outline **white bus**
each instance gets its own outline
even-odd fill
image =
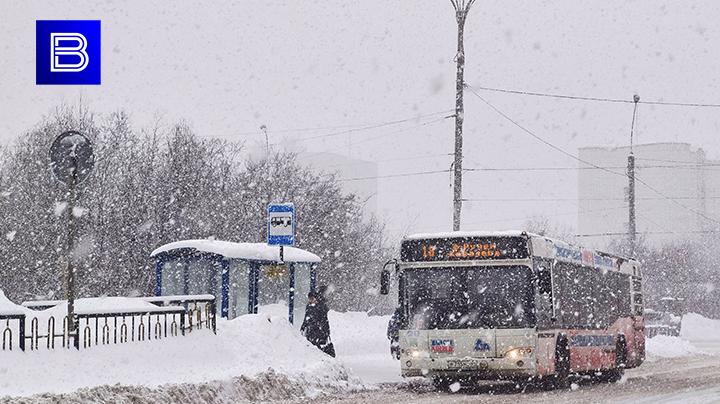
[[[401,245],[401,260],[395,261],[398,278],[400,316],[399,347],[402,376],[423,376],[432,378],[437,388],[444,389],[456,382],[463,384],[483,380],[539,381],[545,386],[566,387],[571,374],[588,374],[610,381],[618,381],[625,369],[638,366],[644,361],[645,349],[640,265],[637,261],[601,252],[577,247],[539,235],[518,231],[498,233],[453,233],[413,235],[404,238]],[[389,272],[384,269],[381,281],[382,294],[388,292]]]

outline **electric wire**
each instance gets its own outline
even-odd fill
[[[433,113],[415,116],[403,119],[390,121],[358,127],[331,133],[293,139],[292,140],[293,142],[313,140],[317,139],[334,137],[359,132],[371,130],[418,120],[429,117],[435,116],[441,114],[446,114],[452,112],[452,110],[444,110],[442,111],[437,111]],[[281,143],[271,143],[276,146]]]
[[[519,203],[526,202],[561,202],[568,201],[566,202],[603,201],[627,201],[627,198],[585,198],[581,199],[577,198],[466,198],[461,201],[468,202],[515,202]],[[699,200],[712,199],[710,200],[720,199],[720,196],[706,197],[699,197],[669,197],[673,199],[684,200]],[[636,201],[641,200],[651,201],[656,200],[664,200],[668,198],[660,197],[645,197],[643,198],[636,198]]]
[[[405,173],[393,174],[363,177],[345,178],[337,180],[343,182],[348,181],[356,181],[377,179],[392,178],[408,177],[426,175],[442,173],[448,173],[452,170],[447,169],[445,170],[438,170],[417,172]]]
[[[475,90],[471,85],[465,86],[478,98],[499,115],[507,120],[527,134],[551,148],[573,159],[582,163],[599,169],[606,172],[624,177],[627,177],[627,174],[610,170],[580,158],[549,142],[534,133],[496,107],[479,94]],[[636,175],[635,180],[653,192],[686,210],[692,212],[701,217],[707,220],[720,224],[720,221],[684,205],[676,200],[672,199],[643,180]]]
[[[635,233],[640,234],[651,235],[655,234],[659,235],[666,234],[719,234],[720,231],[707,230],[685,231],[680,230],[678,231],[638,231]],[[577,234],[573,235],[576,237],[592,237],[615,236],[627,236],[627,232],[606,232],[604,233],[599,233]]]
[[[598,102],[615,103],[632,104],[636,101],[627,99],[615,98],[570,95],[564,94],[548,93],[509,89],[488,87],[484,86],[474,86],[479,90],[502,93],[551,98],[573,100]],[[691,107],[697,107],[720,108],[720,104],[693,102],[688,103],[678,102],[654,101],[645,101],[639,100],[639,104],[668,106]]]

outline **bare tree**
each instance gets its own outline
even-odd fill
[[[53,178],[49,168],[48,148],[55,136],[66,129],[81,128],[93,140],[96,152],[95,171],[82,186],[78,195],[78,206],[83,209],[78,228],[80,236],[78,251],[82,256],[78,277],[78,296],[150,294],[154,285],[154,263],[148,256],[159,245],[180,239],[213,237],[233,241],[264,242],[266,201],[293,202],[299,211],[298,246],[321,255],[320,281],[335,286],[334,307],[338,309],[369,309],[377,299],[365,292],[373,285],[387,252],[381,224],[374,220],[362,221],[362,202],[355,195],[344,193],[334,175],[315,172],[298,164],[291,153],[274,153],[259,161],[243,158],[241,144],[198,137],[189,125],[181,123],[165,128],[156,127],[143,131],[134,131],[127,115],[121,112],[101,117],[60,108],[56,115],[44,121],[34,130],[20,136],[13,146],[5,149],[0,167],[0,288],[12,299],[62,296],[61,253],[65,232],[62,216],[66,190]],[[269,179],[267,166],[285,175]]]

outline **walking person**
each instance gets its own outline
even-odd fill
[[[400,359],[399,333],[402,323],[402,307],[397,307],[390,319],[388,323],[387,332],[387,337],[390,341],[390,348],[391,356],[396,359]]]
[[[308,303],[306,307],[305,316],[301,328],[301,332],[308,340],[311,343],[330,356],[335,357],[335,353],[334,346],[330,338],[330,330],[328,316],[328,308],[323,295],[317,292],[311,291],[308,295]]]

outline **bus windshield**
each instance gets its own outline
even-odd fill
[[[531,270],[526,266],[484,266],[480,267],[451,267],[420,269],[409,269],[404,271],[407,309],[408,309],[408,327],[415,329],[457,329],[480,328],[526,328],[535,326],[532,278]]]

